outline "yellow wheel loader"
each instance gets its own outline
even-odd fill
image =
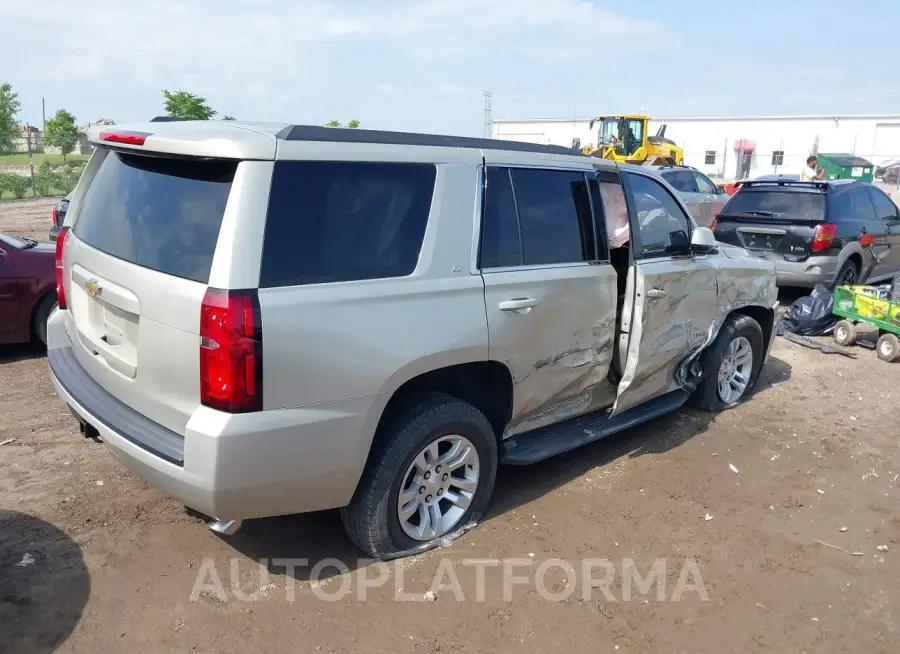
[[[683,150],[673,141],[665,137],[666,125],[662,125],[655,136],[648,136],[648,124],[651,117],[643,115],[624,115],[622,116],[600,116],[590,121],[590,130],[594,129],[595,125],[599,125],[596,145],[591,144],[581,147],[579,143],[572,144],[584,154],[623,163],[629,163],[641,165],[683,165]]]

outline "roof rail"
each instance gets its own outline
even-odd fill
[[[824,180],[803,181],[786,178],[778,178],[774,179],[746,180],[735,182],[735,187],[743,188],[753,186],[793,186],[809,188],[818,188],[827,189],[829,186],[829,182]]]
[[[587,156],[566,146],[480,138],[361,129],[339,128],[305,125],[294,125],[284,129],[278,134],[278,138],[289,141],[331,142],[404,145],[480,149],[544,153],[574,156]]]
[[[174,117],[166,116],[157,116],[153,118],[148,122],[172,122],[187,121],[192,119]]]

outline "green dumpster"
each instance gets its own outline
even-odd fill
[[[845,153],[841,154],[823,154],[818,155],[818,166],[825,169],[825,179],[831,180],[840,179],[850,179],[872,183],[874,176],[874,166],[870,161],[854,155]]]

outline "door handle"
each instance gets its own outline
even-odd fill
[[[516,298],[500,302],[498,306],[501,311],[516,311],[530,309],[538,305],[539,301],[534,298]]]
[[[666,291],[659,289],[649,289],[646,294],[648,298],[662,298],[667,296]]]

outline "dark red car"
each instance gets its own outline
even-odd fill
[[[55,244],[42,244],[30,239],[16,238],[0,234],[0,344],[27,342],[34,339],[46,343],[46,322],[56,304],[55,267]]]

